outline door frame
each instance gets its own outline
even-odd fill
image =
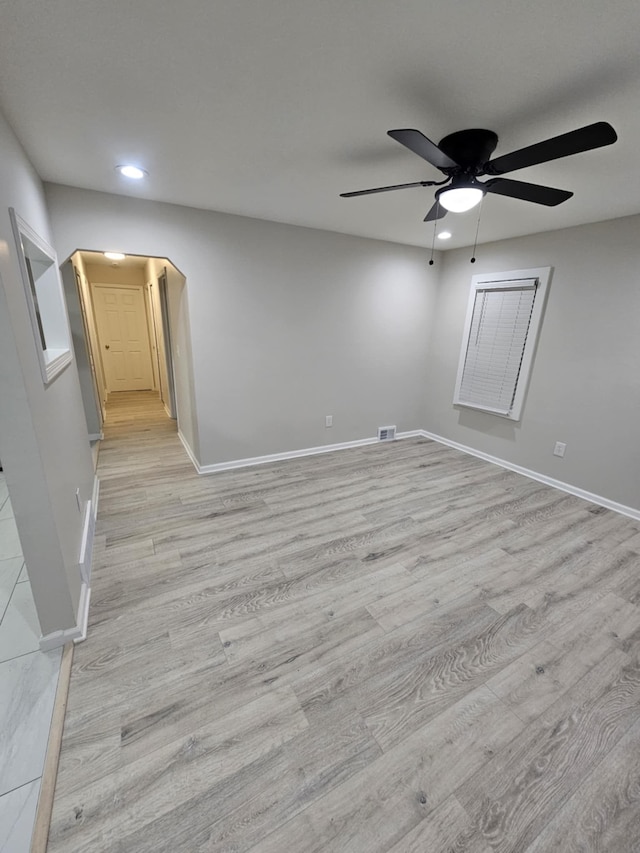
[[[86,348],[89,359],[89,364],[92,377],[92,381],[100,423],[101,432],[104,422],[105,413],[103,401],[99,386],[96,364],[96,358],[101,358],[100,348],[97,347],[98,351],[97,356],[95,350],[93,336],[90,332],[88,316],[84,298],[80,271],[74,263],[70,261],[73,272],[77,290]],[[103,371],[102,361],[100,360],[100,370]]]
[[[169,281],[168,268],[166,264],[156,282],[149,280],[142,286],[145,293],[148,332],[151,349],[152,369],[154,362],[152,334],[155,338],[156,352],[157,379],[154,390],[158,392],[167,416],[177,421],[177,410],[173,353],[171,342],[170,316],[168,294]],[[91,328],[96,326],[93,283],[85,274],[86,290],[82,288],[79,296],[82,307],[89,321],[89,336],[86,327],[82,330],[88,346],[92,338]],[[94,351],[98,359],[91,365],[95,382],[99,385],[104,373],[101,348],[97,339],[96,329],[96,347]],[[78,253],[85,263],[84,253],[101,253],[102,249],[81,249],[77,248],[67,259],[71,268],[74,256]],[[105,380],[104,394],[98,393],[98,404],[104,419],[106,414],[107,393]],[[167,402],[163,397],[163,385],[160,368],[161,363],[166,368],[167,380]],[[138,254],[137,257],[152,261],[167,261],[164,257]],[[124,283],[112,285],[107,282],[95,282],[109,286],[127,287],[140,285]],[[184,280],[183,275],[170,261],[171,271],[175,270]],[[154,287],[158,288],[157,303],[152,291]],[[164,357],[160,358],[160,346],[162,346]],[[160,284],[161,278],[165,284]]]
[[[169,414],[172,419],[177,419],[177,412],[172,344],[168,298],[168,284],[167,267],[165,266],[162,273],[158,277],[157,281],[160,306],[161,310],[161,320],[164,339],[164,349],[168,386],[169,400],[168,402]]]

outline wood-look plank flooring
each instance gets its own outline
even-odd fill
[[[48,853],[328,853],[532,853],[601,851],[638,853],[640,846],[640,527],[639,523],[425,439],[411,439],[198,478],[156,396],[147,392],[112,395],[99,460],[101,485],[88,638],[75,652],[49,842]]]

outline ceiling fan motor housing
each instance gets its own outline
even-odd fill
[[[445,136],[439,143],[438,147],[462,168],[460,170],[448,169],[442,170],[454,175],[456,171],[476,173],[489,160],[498,143],[498,137],[495,132],[483,129],[465,129]]]

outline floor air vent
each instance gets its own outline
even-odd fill
[[[395,439],[396,431],[396,426],[388,426],[384,427],[378,427],[378,440],[383,441],[389,441]]]

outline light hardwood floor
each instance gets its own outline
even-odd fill
[[[531,853],[640,850],[640,525],[628,519],[425,439],[406,440],[198,478],[158,400],[148,393],[113,395],[99,459],[101,490],[88,639],[75,652],[48,853],[199,853],[225,851],[264,853]]]

